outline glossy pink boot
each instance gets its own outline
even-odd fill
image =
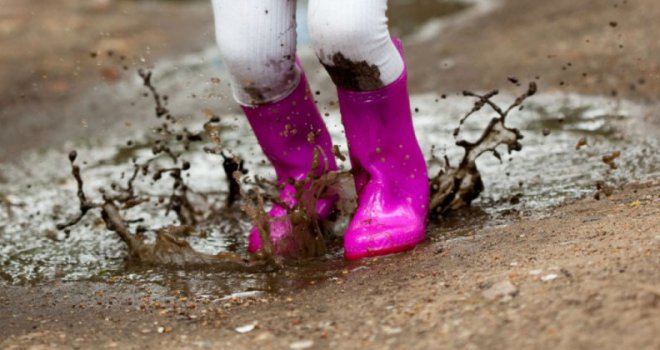
[[[244,106],[242,108],[252,128],[263,151],[275,169],[279,183],[284,185],[289,179],[302,180],[311,170],[315,148],[320,148],[327,161],[327,169],[319,169],[317,175],[337,169],[332,150],[332,140],[315,104],[304,73],[301,71],[299,85],[290,95],[279,101],[254,107]],[[291,225],[286,216],[286,209],[274,204],[268,215],[273,218],[270,224],[274,252],[278,255],[285,255],[295,249],[295,243],[291,234]],[[332,212],[337,197],[321,198],[317,201],[317,213],[320,218],[327,218]],[[263,247],[258,230],[255,226],[250,232],[248,250],[253,253],[258,251]],[[281,200],[290,205],[295,204],[295,188],[287,183],[279,195]],[[321,164],[325,164],[322,157]]]
[[[426,163],[414,133],[407,84],[406,67],[399,79],[389,85],[374,91],[358,92],[338,88],[338,93],[341,115],[347,138],[358,200],[358,208],[344,236],[345,257],[350,260],[405,251],[412,248],[424,240],[428,208],[429,188]],[[401,43],[395,38],[395,44],[403,55]]]

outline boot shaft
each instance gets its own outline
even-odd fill
[[[407,83],[407,73],[405,69],[398,80],[378,90],[362,92],[338,89],[339,104],[349,148],[349,152],[358,194],[362,191],[368,180],[388,184],[386,195],[395,198],[411,197],[420,206],[427,206],[428,196],[428,177],[426,163],[416,138],[411,113]],[[401,50],[400,42],[395,42]]]
[[[289,179],[301,180],[308,174],[312,167],[314,153],[316,149],[320,153],[321,165],[314,175],[319,176],[324,172],[336,170],[336,164],[332,151],[332,143],[331,138],[315,103],[304,73],[300,73],[300,83],[290,95],[279,101],[257,106],[241,106],[264,153],[275,169],[279,181],[285,181]]]

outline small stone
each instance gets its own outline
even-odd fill
[[[163,334],[163,333],[167,334],[172,332],[173,331],[172,327],[161,327],[163,326],[159,327],[158,328],[157,330],[159,334]]]
[[[235,331],[242,334],[251,332],[252,331],[257,327],[255,326],[259,323],[256,321],[252,322],[254,323],[249,324],[239,327],[235,328]]]
[[[508,280],[507,280],[496,283],[482,293],[483,297],[489,300],[494,300],[499,299],[502,301],[507,301],[509,300],[518,294],[518,289]]]
[[[541,281],[545,282],[549,282],[554,280],[559,277],[558,276],[557,274],[551,273],[552,274],[548,274],[541,277]]]
[[[298,341],[290,344],[289,348],[293,350],[301,350],[311,348],[314,344],[315,343],[311,340],[301,340],[303,341]]]
[[[394,335],[398,334],[402,332],[402,329],[398,327],[392,327],[384,326],[382,327],[383,333],[385,333],[387,335]]]

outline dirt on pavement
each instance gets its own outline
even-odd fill
[[[606,200],[587,199],[558,209],[545,218],[527,217],[507,226],[473,230],[463,237],[446,240],[433,233],[431,241],[406,254],[372,260],[346,268],[341,276],[288,294],[213,302],[195,297],[166,295],[158,286],[97,283],[52,283],[30,287],[4,287],[0,293],[1,347],[7,349],[40,346],[47,348],[176,348],[281,349],[313,344],[310,348],[373,348],[438,349],[442,348],[629,349],[657,349],[660,345],[657,330],[660,326],[660,185],[630,186]]]
[[[548,2],[521,0],[505,0],[492,11],[465,24],[447,27],[434,39],[409,46],[408,51],[411,69],[410,78],[413,91],[435,91],[442,93],[479,89],[484,90],[503,87],[508,77],[516,77],[522,82],[537,79],[543,91],[570,91],[607,96],[619,96],[644,101],[657,101],[660,94],[660,55],[660,43],[656,39],[660,32],[660,26],[652,25],[660,15],[660,6],[654,0],[613,0],[609,1],[589,0],[559,0]]]
[[[0,116],[3,126],[0,130],[0,161],[16,160],[24,150],[59,147],[68,140],[101,133],[120,119],[131,120],[127,116],[109,115],[103,108],[104,103],[112,104],[114,96],[107,96],[102,101],[89,101],[90,106],[80,107],[80,96],[105,85],[117,84],[126,79],[134,78],[136,68],[152,66],[158,60],[204,49],[214,42],[214,33],[209,2],[201,0],[180,1],[78,0],[41,1],[35,0],[6,0],[0,9],[0,102]]]

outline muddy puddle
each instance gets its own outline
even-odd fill
[[[74,217],[79,211],[75,178],[71,177],[68,152],[44,150],[27,152],[18,162],[2,165],[0,173],[0,280],[13,284],[35,283],[49,280],[118,282],[135,284],[148,283],[220,299],[229,296],[249,296],[291,290],[358,270],[376,268],[377,261],[343,262],[340,237],[330,237],[328,253],[324,257],[292,263],[278,271],[240,271],[226,268],[172,269],[156,266],[126,266],[126,247],[114,232],[107,231],[97,208],[64,232],[55,226]],[[544,93],[542,84],[538,93],[510,113],[506,125],[519,129],[523,136],[521,151],[509,154],[503,148],[501,160],[487,153],[476,161],[485,187],[472,206],[432,222],[429,227],[430,241],[458,239],[482,226],[506,224],[522,213],[550,215],[554,206],[579,198],[598,195],[605,201],[607,189],[625,182],[651,180],[660,176],[657,132],[645,130],[645,120],[654,114],[650,107],[621,100],[561,93]],[[212,50],[163,63],[154,70],[154,83],[167,97],[167,107],[177,119],[178,126],[201,132],[212,114],[220,117],[217,137],[223,148],[243,158],[248,174],[273,179],[275,173],[267,164],[243,116],[233,107],[217,55]],[[72,141],[66,147],[77,151],[76,163],[80,166],[86,193],[92,201],[101,201],[99,189],[126,182],[133,172],[133,161],[139,164],[153,158],[153,142],[162,134],[161,121],[154,119],[151,97],[136,74],[135,79],[96,89],[80,99],[99,99],[105,94],[121,97],[111,109],[114,114],[137,113],[131,128],[120,126],[94,138]],[[204,194],[205,209],[214,219],[196,229],[198,234],[185,238],[193,248],[203,253],[236,252],[245,255],[250,219],[236,206],[226,208],[227,183],[222,156],[204,151],[211,145],[208,141],[192,143],[179,159],[190,164],[181,176],[193,193]],[[447,96],[430,93],[411,97],[415,127],[433,177],[449,164],[458,165],[464,150],[455,144],[460,140],[476,141],[495,114],[486,107],[473,115],[462,125],[458,141],[453,134],[460,121],[474,106],[475,99],[461,94]],[[156,229],[178,223],[175,211],[163,212],[161,203],[155,201],[126,211],[124,216],[135,227],[144,225],[145,242],[154,242]],[[347,150],[334,95],[325,88],[319,97],[319,104],[334,141],[343,152]],[[134,187],[154,198],[169,196],[174,180],[165,176],[161,181],[138,177]],[[327,86],[329,81],[318,67],[310,73],[312,86]],[[517,96],[503,93],[492,98],[499,104],[509,106]],[[170,160],[165,154],[153,160],[152,166],[166,168]],[[303,62],[312,62],[313,58],[303,47],[301,55]],[[348,218],[344,217],[335,225],[335,232],[340,233]],[[339,162],[342,169],[349,170],[349,162]],[[514,86],[512,91],[524,92],[523,88]],[[403,10],[409,5],[400,1]]]
[[[523,111],[513,111],[507,123],[520,129],[524,137],[522,150],[511,155],[503,152],[502,162],[487,154],[477,161],[486,188],[470,210],[458,212],[429,226],[430,235],[433,240],[450,238],[471,232],[475,226],[504,223],[522,212],[551,213],[548,208],[573,199],[595,195],[597,182],[604,181],[613,186],[624,181],[640,181],[658,177],[657,138],[642,132],[642,120],[650,112],[647,108],[628,102],[588,96],[541,93],[525,102]],[[85,217],[81,223],[64,232],[56,229],[56,225],[77,214],[76,181],[70,176],[67,155],[56,151],[27,154],[19,164],[3,166],[3,181],[0,186],[4,207],[0,212],[0,263],[3,279],[12,283],[32,282],[56,278],[66,281],[117,278],[130,281],[166,282],[185,276],[201,289],[213,289],[220,294],[248,291],[272,291],[320,280],[362,264],[348,265],[341,260],[340,242],[336,242],[326,257],[292,267],[285,272],[248,274],[229,271],[171,271],[154,268],[124,267],[126,249],[116,236],[106,229],[97,212]],[[429,94],[412,97],[415,125],[420,142],[429,162],[432,176],[444,165],[444,155],[455,165],[463,154],[452,134],[462,116],[472,108],[473,99],[462,96],[442,96]],[[77,149],[87,192],[94,198],[99,199],[98,188],[106,187],[112,181],[120,182],[132,173],[131,163],[126,159],[147,159],[153,155],[149,146],[156,129],[120,137],[109,135],[90,144],[70,145]],[[202,230],[205,235],[187,239],[196,250],[212,254],[222,251],[244,252],[250,220],[235,206]],[[211,203],[222,212],[226,193],[226,180],[222,168],[222,158],[202,151],[204,144],[193,146],[181,157],[192,164],[183,179],[194,179],[188,185],[198,193],[209,193]],[[273,178],[273,172],[266,164],[248,127],[239,114],[222,116],[220,137],[227,148],[246,159],[246,167],[250,173]],[[163,227],[177,223],[176,214],[163,215],[155,206],[128,211],[127,220],[141,220],[150,227]],[[493,115],[485,110],[468,120],[462,128],[461,137],[468,140],[477,138]],[[337,109],[330,109],[326,120],[334,140],[342,150],[346,150]],[[155,184],[145,180],[136,182],[136,187],[152,194],[167,194],[171,185],[166,180]],[[603,156],[619,151],[615,170],[602,161]],[[207,117],[201,113],[189,123],[191,129],[199,129]],[[514,96],[498,96],[497,100],[510,102]],[[175,74],[163,79],[180,79]],[[177,83],[160,81],[164,85]]]

